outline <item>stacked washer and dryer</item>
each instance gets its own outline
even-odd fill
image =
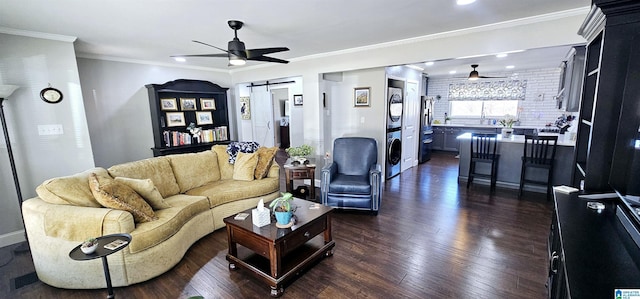
[[[385,178],[388,179],[400,174],[401,170],[402,148],[402,123],[403,101],[403,89],[396,87],[388,87],[388,105],[387,128],[387,132],[386,161],[386,174]]]

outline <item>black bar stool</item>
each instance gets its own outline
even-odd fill
[[[467,189],[469,188],[475,176],[490,178],[490,192],[495,192],[499,154],[496,154],[497,144],[497,134],[476,133],[472,133],[470,145],[470,161],[467,185]],[[476,172],[476,162],[485,163],[489,163],[491,169],[490,174]]]
[[[547,186],[547,200],[551,199],[550,198],[552,186],[554,162],[558,136],[547,136],[525,135],[524,152],[522,159],[522,164],[521,175],[518,198],[522,198],[524,184],[527,183],[542,184]],[[547,180],[545,181],[526,179],[526,168],[532,168],[547,169],[548,173]]]

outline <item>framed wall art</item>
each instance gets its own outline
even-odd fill
[[[170,127],[185,126],[185,122],[184,113],[182,112],[168,112],[166,113],[167,123],[167,127]]]
[[[160,99],[161,109],[161,110],[166,111],[176,111],[178,110],[176,98],[162,98],[164,99]]]
[[[212,113],[209,111],[197,111],[196,114],[196,119],[197,125],[204,125],[213,124],[213,120]]]
[[[356,87],[358,88],[354,88],[354,106],[357,107],[361,107],[370,106],[370,88],[368,87]]]
[[[241,116],[243,120],[250,120],[251,118],[250,101],[250,97],[240,97],[240,101],[241,105],[240,108]]]
[[[211,98],[201,98],[200,101],[201,110],[216,110],[215,101],[215,99]]]
[[[190,111],[197,110],[196,107],[196,99],[194,98],[181,98],[180,100],[181,110],[184,111]]]
[[[297,95],[293,95],[293,99],[294,103],[295,106],[299,106],[303,105],[303,95],[299,94]]]

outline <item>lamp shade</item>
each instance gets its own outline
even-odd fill
[[[5,99],[12,95],[15,90],[19,88],[19,86],[15,85],[0,85],[0,98]]]

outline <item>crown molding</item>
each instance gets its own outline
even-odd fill
[[[76,41],[78,37],[63,35],[55,34],[39,32],[24,30],[16,29],[5,27],[0,27],[0,33],[21,36],[37,38],[52,40],[57,41],[68,42],[72,43]]]
[[[604,14],[600,8],[594,5],[593,5],[583,23],[579,29],[578,34],[582,36],[590,42],[603,30],[606,24],[606,18]]]
[[[83,53],[76,53],[76,57],[79,58],[101,60],[118,62],[139,64],[148,65],[168,67],[206,71],[218,72],[228,74],[230,70],[215,68],[203,67],[199,66],[175,64],[163,62],[145,60],[133,59],[111,56],[93,54]]]

